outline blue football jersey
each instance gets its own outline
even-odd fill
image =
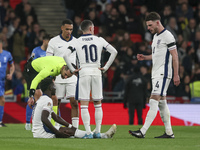
[[[31,56],[35,55],[34,58],[35,60],[37,58],[46,56],[46,51],[42,50],[41,47],[42,46],[37,46],[39,47],[34,48],[32,52]]]
[[[12,64],[13,62],[13,58],[10,52],[9,52],[5,50],[4,49],[2,53],[0,53],[0,80],[5,80],[6,74],[7,63]]]

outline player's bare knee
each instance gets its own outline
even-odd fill
[[[5,102],[5,98],[2,96],[0,96],[0,105],[3,106],[4,106]]]
[[[78,107],[78,101],[77,101],[73,98],[74,99],[70,99],[70,103],[72,108],[77,109]]]

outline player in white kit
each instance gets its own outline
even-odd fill
[[[154,34],[152,45],[152,55],[148,55],[138,54],[137,57],[138,60],[152,60],[153,65],[152,70],[152,90],[149,102],[150,108],[147,114],[145,122],[143,126],[140,130],[134,131],[129,130],[129,133],[134,136],[140,138],[144,138],[147,131],[156,116],[158,108],[159,107],[161,117],[163,122],[165,126],[165,133],[162,135],[154,138],[174,138],[174,136],[171,125],[169,108],[168,108],[166,99],[166,95],[169,84],[173,76],[174,85],[178,86],[180,83],[180,79],[178,73],[178,65],[179,67],[178,57],[175,39],[171,33],[163,27],[160,21],[160,17],[158,13],[154,12],[152,12],[146,17],[145,21],[149,31],[153,34]],[[173,74],[172,71],[172,65],[173,67]]]
[[[76,95],[76,100],[80,100],[81,108],[81,116],[87,133],[84,138],[91,138],[92,134],[90,126],[90,115],[88,111],[88,106],[90,99],[90,90],[92,95],[92,99],[94,103],[95,111],[95,115],[96,129],[93,137],[96,138],[100,138],[100,133],[103,114],[101,104],[101,100],[103,99],[102,88],[102,71],[105,72],[110,66],[114,60],[117,54],[117,50],[101,37],[94,36],[94,27],[93,23],[89,20],[85,20],[81,23],[80,27],[83,32],[83,35],[76,40],[72,41],[69,48],[72,52],[76,51],[80,67],[80,70],[78,76],[77,88]],[[111,55],[110,56],[108,61],[105,66],[101,68],[100,63],[101,58],[101,54],[103,49],[107,50]],[[70,54],[66,54],[64,58],[66,62],[70,64],[69,67],[72,73],[75,70],[71,64],[71,63],[68,58]]]
[[[66,79],[62,79],[61,76],[62,75],[57,76],[55,81],[56,89],[56,95],[58,99],[58,110],[62,98],[63,99],[66,95],[66,98],[70,100],[71,107],[72,107],[71,111],[72,125],[77,128],[78,128],[79,122],[79,116],[78,105],[78,101],[75,100],[75,92],[77,80],[77,78],[74,74],[71,78]],[[73,30],[73,23],[71,20],[67,19],[62,22],[61,31],[62,32],[61,34],[56,36],[49,41],[48,46],[46,53],[47,56],[58,56],[63,57],[64,53],[68,50],[69,43],[75,39],[77,39],[71,35],[71,34]],[[76,62],[76,52],[72,52],[74,53],[71,53],[70,58],[71,61],[75,66]]]
[[[85,136],[86,132],[78,129],[74,127],[59,116],[55,114],[53,110],[52,111],[53,106],[53,102],[51,98],[55,93],[56,88],[51,78],[45,78],[41,83],[41,89],[44,95],[39,98],[35,105],[33,109],[32,122],[33,126],[32,129],[33,137],[36,138],[67,138],[71,136],[77,137],[78,138],[82,138]],[[111,128],[105,133],[101,133],[101,138],[112,138],[116,131],[116,126],[115,124],[111,126]],[[59,123],[66,127],[63,127],[53,126],[50,121],[51,119],[52,118]]]

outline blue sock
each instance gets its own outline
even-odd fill
[[[4,111],[4,106],[0,106],[0,122],[2,122]]]
[[[27,104],[26,109],[26,123],[30,123],[31,118],[32,114],[32,110]]]

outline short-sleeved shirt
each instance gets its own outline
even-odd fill
[[[34,54],[34,59],[38,59],[37,58],[46,56],[46,51],[41,49],[41,46],[37,46],[39,47],[34,48],[31,55],[32,57]]]
[[[168,30],[164,29],[161,33],[157,34],[154,35],[152,45],[151,44],[152,50],[152,61],[153,65],[152,70],[152,78],[161,77],[168,78],[172,78],[172,57],[170,53],[170,50],[172,50],[176,49],[176,44],[174,36]]]
[[[49,116],[48,118],[51,122],[51,114],[53,110],[52,107],[53,109],[53,103],[51,98],[46,95],[44,95],[40,97],[37,101],[33,109],[32,116],[32,130],[33,134],[40,135],[38,134],[42,134],[46,132],[47,132],[44,127],[44,125],[41,119],[42,115],[42,111],[45,110],[49,112]]]
[[[48,46],[46,51],[47,57],[50,53],[50,55],[63,57],[65,53],[68,49],[67,49],[69,46],[70,42],[76,39],[75,37],[71,36],[71,37],[68,42],[63,38],[61,34],[59,35],[58,35],[53,38],[49,41]],[[71,78],[63,79],[62,80],[61,75],[58,75],[56,78],[55,83],[69,83],[76,82],[77,80],[77,78],[74,74]],[[76,64],[76,53],[74,50],[74,52],[70,54],[70,61],[74,64]]]

